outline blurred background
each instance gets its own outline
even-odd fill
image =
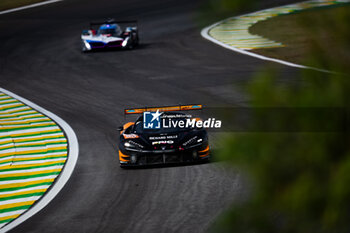
[[[350,180],[350,139],[348,130],[350,90],[349,80],[350,76],[350,5],[343,4],[298,11],[290,14],[273,17],[255,24],[249,28],[249,33],[283,43],[284,47],[250,50],[258,54],[312,67],[323,70],[300,69],[295,76],[297,83],[292,85],[279,82],[278,68],[272,65],[268,65],[256,73],[244,88],[249,94],[253,111],[251,120],[256,127],[256,132],[236,132],[222,138],[223,146],[216,159],[228,161],[232,167],[239,169],[245,176],[249,185],[249,191],[245,201],[235,204],[212,225],[210,232],[349,232]],[[212,18],[236,14],[233,12],[243,12],[258,5],[259,1],[237,1],[222,0],[207,2],[207,11],[212,10]],[[261,113],[276,108],[293,109],[294,115],[288,118],[285,114],[274,114],[273,125],[282,126],[276,130],[261,131],[261,124],[268,123]],[[337,118],[327,118],[316,114],[306,115],[297,113],[311,108],[328,109],[335,109],[340,112]],[[321,130],[317,132],[308,130],[308,126],[322,127],[329,126],[331,130]],[[288,129],[299,129],[292,132]]]

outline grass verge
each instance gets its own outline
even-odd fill
[[[350,11],[350,4],[344,5],[303,11],[293,14],[280,16],[256,23],[248,30],[252,34],[259,35],[272,40],[282,43],[285,47],[279,48],[261,49],[253,50],[253,52],[269,57],[276,58],[299,64],[310,65],[314,65],[311,58],[307,55],[315,51],[316,47],[319,53],[326,53],[330,59],[335,56],[343,56],[345,60],[349,61],[350,57],[350,47],[341,47],[337,46],[344,43],[339,43],[342,38],[341,36],[337,36],[332,33],[333,27],[344,27],[344,25],[335,24],[335,21],[344,15],[346,11]],[[344,28],[345,32],[348,29]]]
[[[0,3],[0,11],[6,10],[19,7],[36,3],[45,1],[47,0],[1,0]]]

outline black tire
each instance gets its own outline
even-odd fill
[[[133,49],[138,46],[139,42],[139,40],[137,32],[134,32],[132,38],[131,36],[132,40],[131,42],[128,46],[128,49]]]
[[[120,164],[120,168],[124,169],[128,169],[132,167],[129,166],[124,164]]]

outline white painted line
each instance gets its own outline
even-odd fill
[[[64,146],[68,145],[66,143],[66,139],[49,139],[51,140],[43,138],[43,140],[46,144],[51,143],[51,145],[55,145],[59,146],[60,145]],[[41,145],[44,143],[42,142],[35,141],[31,142],[15,142],[16,146],[28,146],[37,145]],[[6,146],[0,146],[0,148],[4,147]]]
[[[322,69],[315,68],[289,62],[278,59],[268,57],[264,56],[254,53],[228,45],[220,41],[215,39],[209,35],[209,31],[213,28],[222,23],[229,20],[233,19],[237,17],[243,17],[248,15],[261,13],[261,10],[256,12],[250,13],[238,16],[228,18],[213,24],[205,28],[201,31],[201,36],[206,39],[211,41],[227,49],[243,54],[254,57],[260,59],[269,61],[282,64],[285,65],[298,68],[309,69],[328,73],[332,71],[330,71]],[[262,11],[269,10],[273,10],[273,8],[263,10]],[[287,7],[291,5],[285,5],[287,6],[281,6],[283,7]]]
[[[39,160],[34,161],[33,160],[33,164],[35,164],[34,162],[41,161],[53,161],[48,159],[49,156],[59,156],[63,157],[67,155],[65,153],[61,153],[57,152],[59,153],[47,153],[43,155],[19,155],[21,156],[16,155],[16,159],[33,158],[44,158],[41,160],[37,159]],[[17,161],[14,162],[17,166],[19,162],[15,162]]]
[[[48,126],[46,127],[45,127],[37,129],[33,128],[35,129],[7,129],[7,131],[11,132],[13,134],[20,134],[33,133],[33,134],[37,132],[48,131],[57,130],[60,128],[56,126]],[[0,89],[1,91],[1,87]]]
[[[0,113],[1,118],[2,117],[26,117],[31,116],[33,115],[35,111],[22,111],[24,112],[16,113],[8,113],[6,114]]]
[[[51,159],[40,160],[34,161],[22,161],[24,162],[18,161],[12,161],[12,164],[17,165],[22,165],[35,164],[39,164],[47,162],[60,162],[60,161],[62,162],[68,160],[65,158],[61,158],[55,159],[57,158],[53,158]]]
[[[2,11],[0,11],[0,15],[14,12],[27,9],[41,6],[54,3],[57,2],[63,1],[61,0],[50,0],[48,1],[42,2],[29,5],[21,7],[10,9]]]
[[[10,200],[0,201],[0,205],[4,205],[16,203],[31,201],[35,201],[41,197],[37,195],[35,195],[28,197],[24,198],[12,199]]]
[[[22,102],[41,113],[47,116],[57,123],[63,130],[67,136],[69,148],[68,154],[68,158],[64,166],[62,171],[49,190],[38,202],[23,214],[11,222],[0,229],[0,233],[3,233],[9,231],[35,214],[45,207],[59,192],[64,186],[69,179],[72,174],[78,158],[79,149],[77,137],[71,127],[62,119],[54,114],[27,100],[13,93],[2,88],[0,88],[0,91]]]
[[[41,116],[37,118],[25,119],[17,119],[19,118],[11,120],[8,119],[4,120],[0,120],[1,124],[12,124],[14,125],[16,123],[20,124],[24,124],[38,122],[38,121],[41,122],[46,122],[44,123],[50,122],[50,119],[46,117],[41,117]]]
[[[15,211],[2,213],[1,212],[0,217],[4,217],[14,215],[20,214],[24,212],[26,210],[19,210]]]
[[[3,192],[1,193],[2,195],[13,194],[24,192],[36,190],[48,189],[51,186],[49,185],[43,185],[41,186],[37,186],[29,188],[18,190]]]
[[[48,171],[57,170],[55,169],[60,169],[64,166],[63,165],[59,165],[58,167],[57,165],[55,166],[45,167],[41,168],[29,169],[21,170],[5,171],[1,171],[1,168],[0,171],[0,176],[12,174],[19,174],[20,177],[23,173],[33,172]],[[22,192],[24,190],[18,190],[18,192]],[[1,195],[6,194],[3,192],[1,192]]]
[[[54,179],[58,176],[56,175],[46,175],[41,177],[31,178],[29,177],[25,179],[11,180],[0,181],[0,185],[11,184],[23,183],[30,182],[39,181],[49,179]],[[0,203],[1,205],[1,200]],[[43,178],[44,177],[46,178]]]
[[[56,140],[57,140],[64,136],[64,134],[62,133],[52,133],[50,134],[34,136],[12,136],[13,141],[14,140],[18,140],[15,142],[18,143],[17,141],[21,141],[26,142],[31,140],[42,139],[49,140],[46,138],[52,138]],[[6,140],[6,139],[7,138],[3,139]]]

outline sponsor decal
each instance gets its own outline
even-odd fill
[[[165,129],[170,128],[168,129],[175,128],[188,128],[186,129],[195,128],[221,128],[222,122],[214,118],[209,118],[205,120],[198,118],[194,118],[190,115],[176,114],[164,115],[158,110],[155,112],[144,112],[143,118],[144,120],[143,125],[145,129],[161,129],[161,128]],[[167,139],[165,138],[158,138],[161,139]],[[149,139],[152,140],[154,139]]]
[[[214,118],[208,118],[208,119],[204,121],[200,119],[191,118],[193,119],[186,118],[188,119],[177,120],[175,119],[163,119],[162,124],[163,122],[163,128],[221,128],[221,121]]]
[[[143,123],[144,129],[160,129],[161,127],[160,115],[163,113],[159,113],[159,110],[156,111],[158,112],[144,112],[143,115]]]
[[[170,135],[166,136],[155,136],[149,137],[149,140],[161,140],[174,139],[178,138],[178,135]]]
[[[152,142],[152,145],[167,144],[172,144],[175,142],[171,140],[166,140],[168,141],[156,141]]]

